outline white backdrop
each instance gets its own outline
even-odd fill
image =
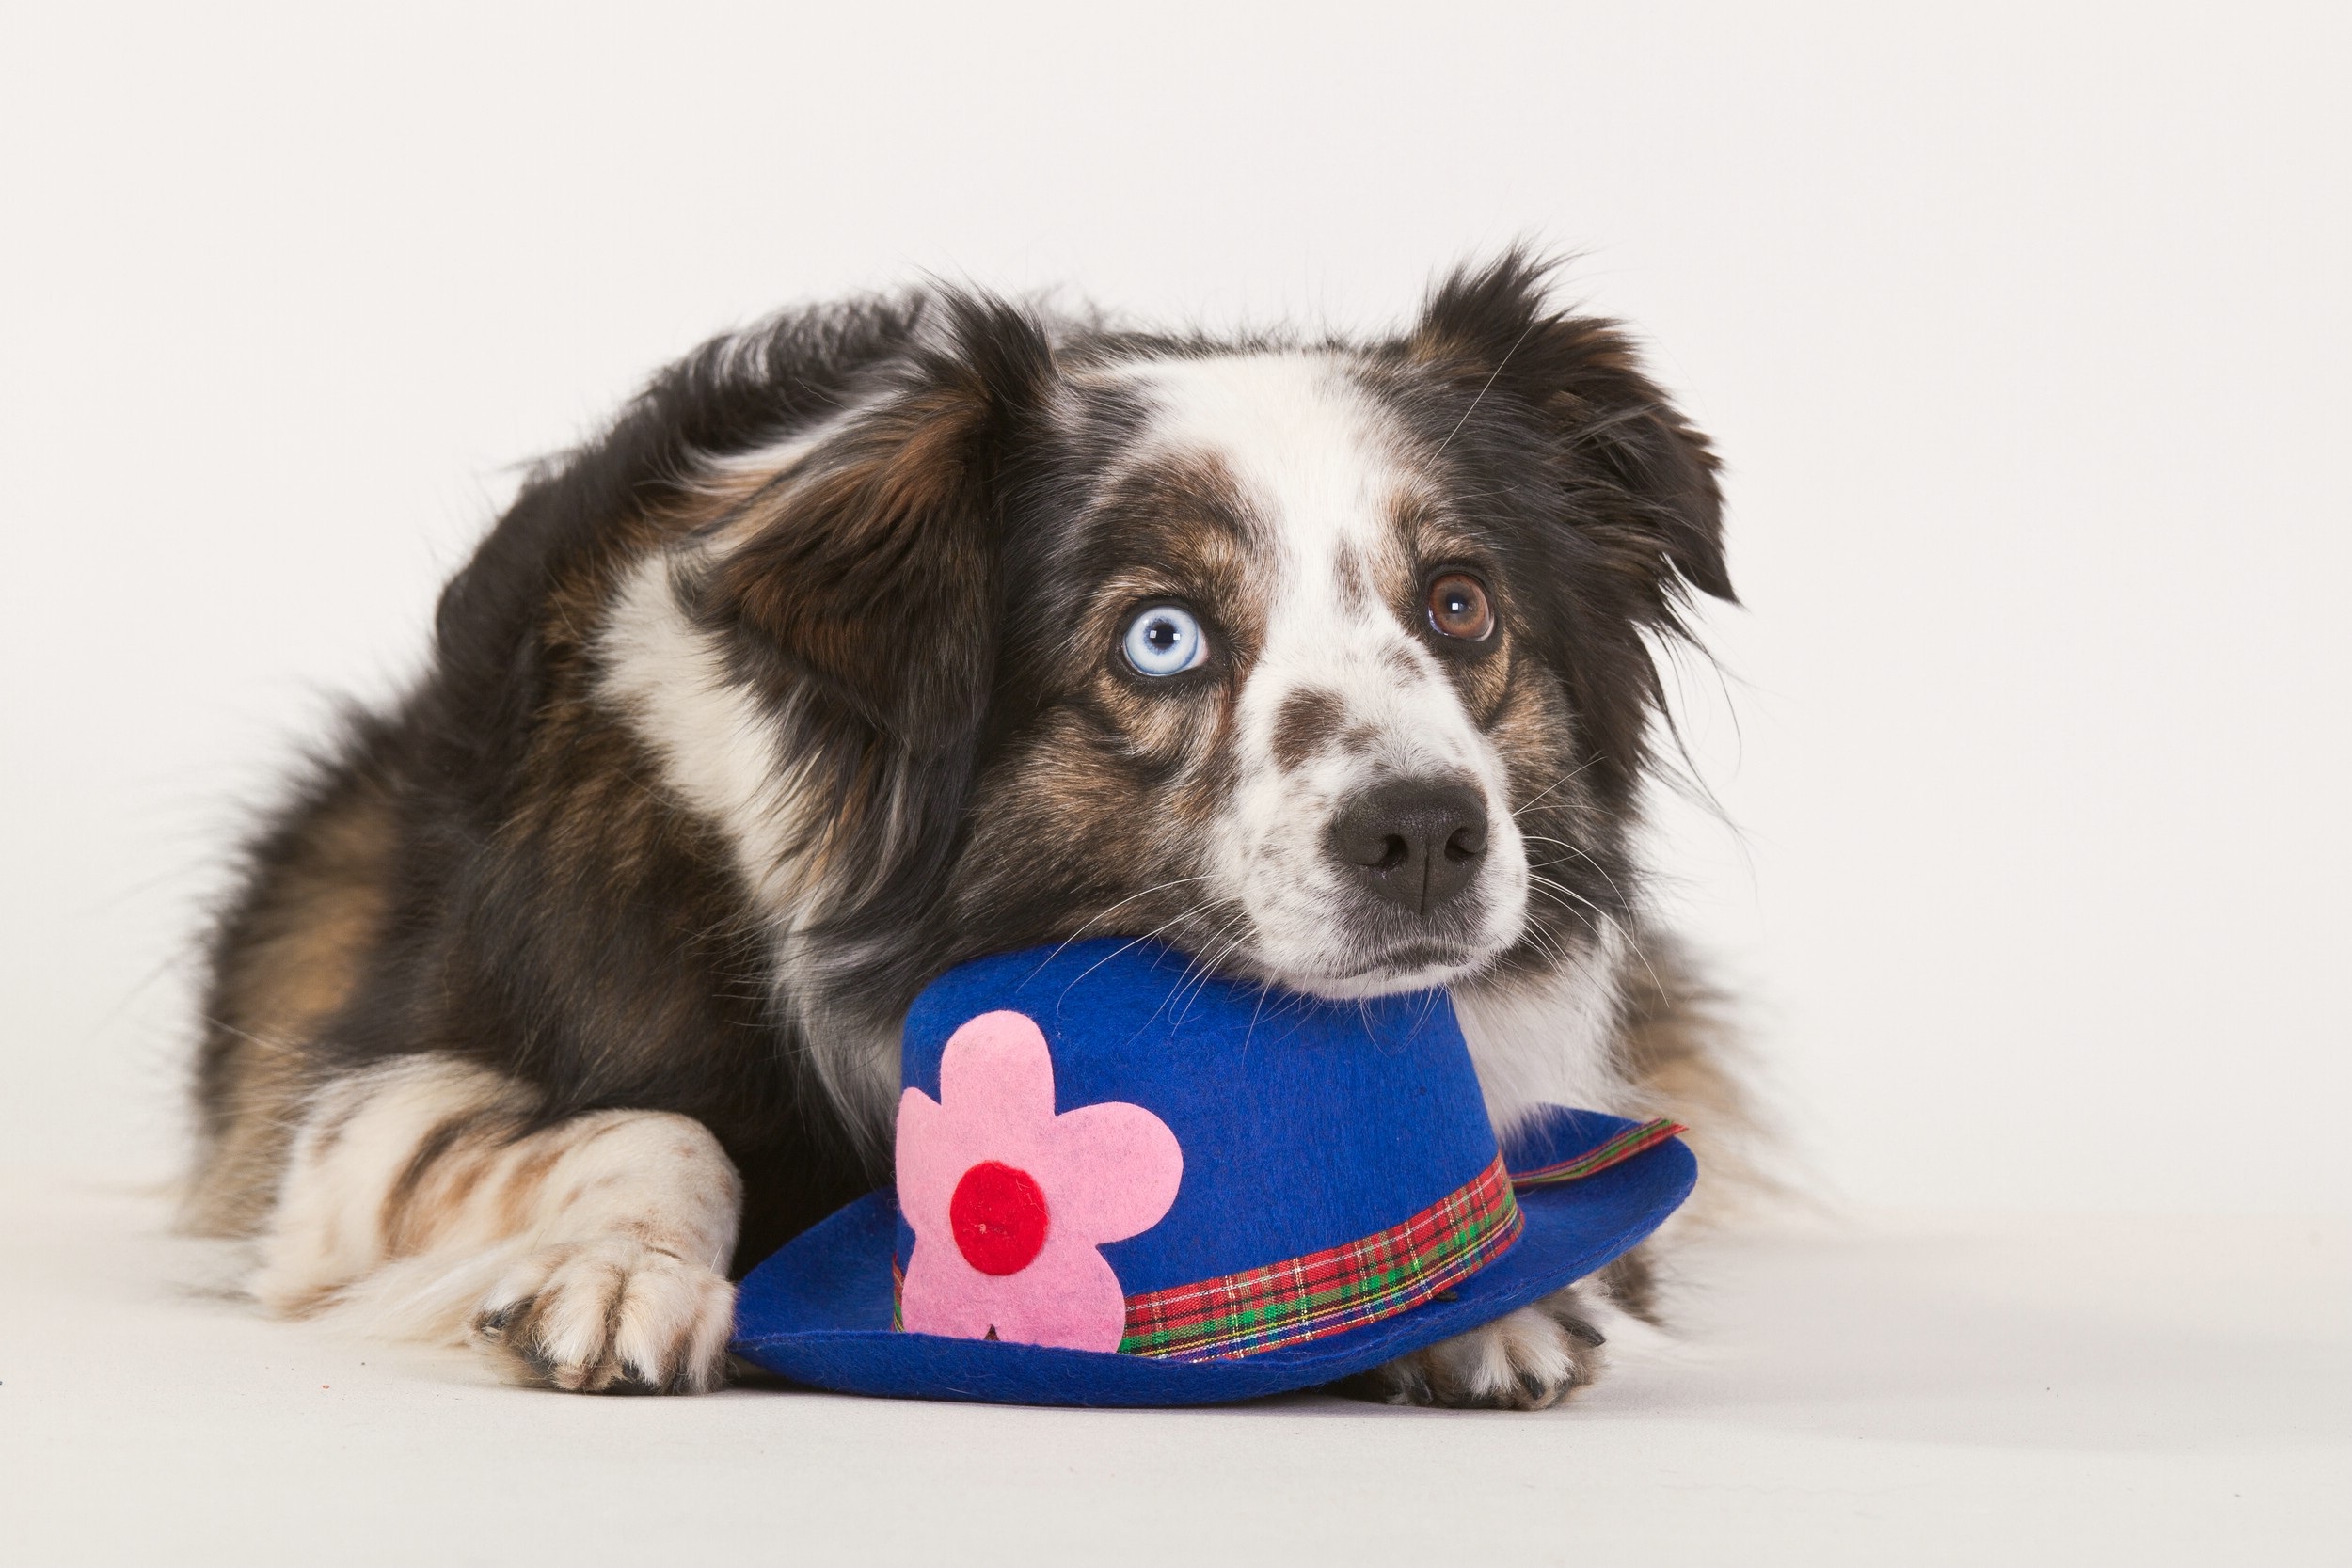
[[[161,1170],[175,1149],[197,916],[241,808],[338,693],[383,694],[418,663],[433,592],[497,508],[518,461],[577,436],[665,357],[783,303],[935,273],[1016,290],[1058,283],[1152,319],[1394,324],[1438,265],[1527,234],[1582,253],[1575,291],[1636,324],[1727,460],[1740,610],[1710,618],[1729,683],[1692,682],[1695,750],[1734,827],[1674,813],[1671,895],[1740,980],[1777,1095],[1823,1189],[1864,1203],[2300,1210],[2345,1203],[2344,831],[2346,511],[2332,461],[2347,410],[2346,27],[2324,10],[2175,14],[2157,7],[1683,8],[1553,4],[1510,7],[644,8],[163,8],[10,7],[0,38],[0,522],[7,768],[0,772],[0,1158]]]

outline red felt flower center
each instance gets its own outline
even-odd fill
[[[1018,1273],[1034,1260],[1045,1243],[1050,1216],[1042,1190],[1027,1172],[990,1160],[970,1167],[958,1182],[949,1202],[949,1221],[959,1249],[975,1269],[993,1276]]]

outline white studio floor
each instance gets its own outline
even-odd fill
[[[2352,1562],[2352,1235],[2343,1221],[2117,1218],[1879,1220],[1835,1232],[1708,1243],[1685,1261],[1690,1347],[1629,1367],[1570,1408],[1538,1415],[1391,1410],[1314,1396],[1205,1412],[1065,1412],[870,1402],[751,1388],[698,1400],[587,1399],[501,1388],[455,1357],[353,1345],[264,1320],[200,1284],[221,1271],[216,1250],[167,1236],[158,1196],[20,1172],[0,1182],[0,1562],[809,1563],[1372,1561],[1621,1564],[2287,1564]]]

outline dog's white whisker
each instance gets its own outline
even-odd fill
[[[1041,970],[1073,942],[1080,940],[1121,908],[1167,889],[1208,879],[1204,874],[1168,879],[1127,895],[1080,925],[1059,942],[1038,967]]]

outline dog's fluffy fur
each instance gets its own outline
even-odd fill
[[[471,1340],[519,1377],[571,1387],[704,1388],[723,1375],[731,1276],[885,1173],[899,1016],[930,977],[977,954],[1091,934],[1157,935],[1223,971],[1340,997],[1450,985],[1498,1128],[1545,1100],[1623,1110],[1699,1103],[1705,1129],[1729,1095],[1676,952],[1644,924],[1629,849],[1661,695],[1653,657],[1692,588],[1727,598],[1713,459],[1608,323],[1554,309],[1542,267],[1516,255],[1441,283],[1408,333],[1375,343],[1212,341],[1126,333],[948,290],[795,313],[706,346],[659,377],[598,439],[538,471],[440,600],[431,673],[395,712],[360,720],[260,841],[216,937],[198,1086],[203,1144],[191,1211],[200,1227],[259,1239],[258,1297],[291,1315],[340,1310],[392,1332]],[[1590,1378],[1605,1318],[1649,1309],[1640,1256],[1582,1287],[1374,1375],[1375,1393],[1446,1403],[1545,1404]],[[1382,877],[1438,875],[1437,860],[1371,863],[1337,848],[1343,816],[1384,785],[1444,795],[1451,884],[1381,893]],[[1122,650],[1136,613],[1172,604],[1198,618],[1206,658],[1180,674],[1146,676]],[[1438,577],[1483,595],[1492,630],[1428,608]]]

